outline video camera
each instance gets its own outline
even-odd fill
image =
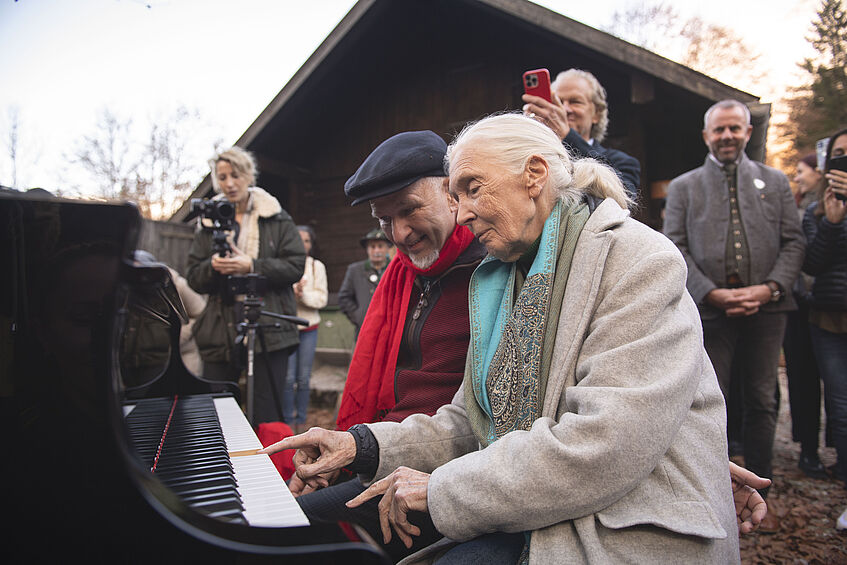
[[[212,250],[222,258],[232,251],[227,239],[227,231],[232,230],[236,226],[235,219],[235,206],[226,200],[191,199],[190,204],[190,210],[185,220],[190,220],[196,217],[201,216],[211,221],[211,226],[201,223],[203,229],[212,231],[213,241]]]
[[[235,206],[227,200],[218,200],[192,199],[190,202],[190,210],[187,219],[192,219],[200,215],[217,223],[223,226],[230,226],[234,224],[235,214]]]

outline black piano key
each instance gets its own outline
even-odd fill
[[[239,494],[230,486],[222,486],[186,486],[180,489],[178,495],[185,500],[192,500],[206,498],[212,498],[216,497],[220,498]]]
[[[229,522],[244,523],[243,506],[212,397],[207,394],[188,397],[177,398],[175,403],[171,398],[147,399],[138,402],[127,418],[131,439],[142,459],[160,480],[192,507],[203,513]]]
[[[189,456],[172,457],[169,453],[160,459],[157,469],[161,470],[171,468],[189,467],[220,464],[223,464],[230,468],[232,467],[230,459],[226,455],[222,455],[216,452],[209,453],[200,453],[193,457]]]
[[[238,498],[240,504],[243,502],[238,492],[230,486],[215,486],[213,487],[185,488],[180,493],[180,497],[187,501],[203,501],[221,499],[232,497]]]
[[[218,514],[226,515],[232,513],[241,514],[244,509],[240,502],[240,499],[231,496],[230,498],[211,501],[204,501],[192,503],[191,505],[198,510],[207,514],[214,516]]]
[[[217,464],[211,465],[207,464],[205,465],[192,465],[168,467],[161,469],[157,469],[157,476],[164,481],[174,477],[178,478],[187,475],[194,477],[200,477],[221,475],[232,476],[232,471],[231,467],[225,464]]]

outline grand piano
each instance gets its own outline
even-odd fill
[[[132,563],[315,563],[378,564],[391,562],[365,532],[349,524],[308,524],[267,456],[253,454],[259,443],[241,411],[237,386],[207,381],[184,368],[177,343],[185,313],[165,265],[134,260],[141,218],[134,206],[64,200],[35,192],[1,191],[0,202],[0,317],[3,323],[0,362],[0,426],[6,454],[2,468],[4,523],[3,552],[6,562],[54,562],[75,560]]]

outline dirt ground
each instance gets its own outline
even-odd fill
[[[836,520],[847,507],[847,489],[843,484],[833,480],[823,480],[808,478],[797,466],[799,458],[799,444],[792,442],[787,386],[783,371],[780,375],[781,402],[774,452],[774,469],[773,484],[768,498],[769,510],[775,512],[781,519],[781,530],[775,534],[753,533],[740,538],[742,563],[754,565],[765,564],[817,565],[828,564],[847,564],[847,530],[837,531],[835,527]],[[835,449],[823,447],[819,452],[825,467],[836,462]]]
[[[780,373],[781,401],[774,455],[774,477],[768,500],[770,512],[775,512],[782,519],[780,532],[769,534],[757,532],[742,537],[740,541],[742,565],[847,565],[847,530],[837,531],[835,525],[837,518],[847,507],[847,487],[833,480],[819,480],[806,477],[798,467],[799,445],[792,442],[787,386],[783,372]],[[335,415],[333,409],[313,408],[306,421],[310,426],[333,427]],[[834,449],[824,447],[819,452],[825,465],[832,465],[836,458]]]
[[[335,416],[334,412],[327,409],[319,408],[310,408],[306,423],[308,427],[316,426],[330,429],[334,429],[335,420]]]

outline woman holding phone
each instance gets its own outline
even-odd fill
[[[824,382],[827,410],[837,454],[834,476],[841,481],[847,480],[847,220],[847,171],[834,169],[847,153],[847,128],[831,135],[826,154],[825,167],[826,184],[818,202],[808,207],[802,224],[807,238],[806,257],[803,270],[814,277],[810,315],[810,331],[819,371]],[[847,520],[843,514],[838,522]]]

